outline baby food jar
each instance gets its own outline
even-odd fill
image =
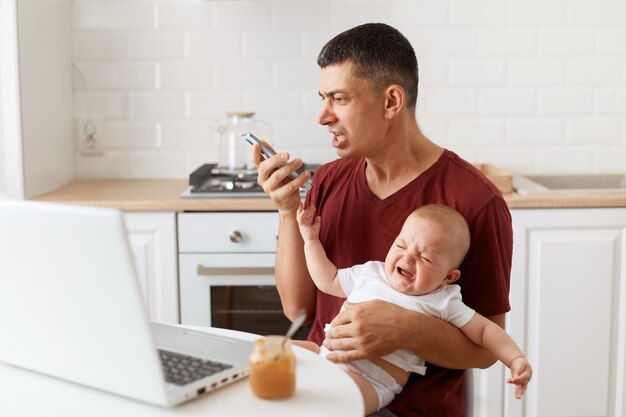
[[[296,362],[292,349],[290,338],[283,344],[284,336],[268,336],[254,341],[253,350],[249,358],[250,372],[249,380],[252,391],[257,397],[265,399],[276,399],[291,397],[295,391],[296,381],[296,376],[295,372]]]

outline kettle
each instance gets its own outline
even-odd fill
[[[209,127],[217,131],[220,135],[218,150],[218,165],[229,170],[242,170],[254,168],[251,158],[251,151],[250,147],[241,137],[244,133],[251,132],[260,138],[269,141],[272,131],[270,123],[254,119],[255,112],[233,112],[226,112],[228,120],[224,125],[217,122],[210,122]]]

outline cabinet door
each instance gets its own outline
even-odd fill
[[[570,416],[626,416],[624,401],[626,322],[626,209],[562,209],[536,210],[513,210],[514,250],[511,295],[512,310],[509,331],[526,352],[534,368],[534,376],[524,401],[514,400],[513,390],[505,389],[505,415],[547,417]]]
[[[172,323],[179,323],[177,264],[175,213],[165,212],[143,212],[139,213],[124,213],[129,241],[134,255],[136,268],[140,279],[142,291],[148,314],[152,321]]]

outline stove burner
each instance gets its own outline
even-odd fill
[[[262,188],[257,182],[257,172],[256,168],[248,169],[229,169],[225,167],[220,167],[216,164],[204,164],[191,173],[189,177],[189,189],[182,194],[183,198],[198,197],[216,197],[220,196],[227,197],[264,197],[265,194]],[[313,165],[307,164],[304,168],[312,173],[320,165]]]
[[[235,170],[217,166],[217,164],[205,164],[191,173],[189,181],[191,188],[190,193],[205,193],[222,192],[226,193],[247,192],[256,192],[263,193],[262,189],[257,182],[257,173],[256,169],[237,169]]]

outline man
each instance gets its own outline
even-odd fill
[[[365,24],[339,34],[325,45],[318,57],[321,73],[319,93],[324,103],[318,120],[331,134],[331,143],[340,158],[319,168],[305,202],[314,205],[322,218],[320,237],[329,257],[339,269],[371,260],[382,260],[409,213],[419,206],[434,203],[451,206],[461,213],[469,224],[472,242],[461,269],[460,285],[464,303],[504,328],[504,315],[510,309],[508,297],[512,250],[511,217],[505,202],[496,187],[469,163],[432,142],[419,129],[415,116],[418,76],[416,54],[407,39],[392,27],[382,24]],[[425,376],[412,375],[402,393],[379,416],[462,416],[464,412],[463,393],[463,369],[491,367],[496,358],[471,342],[457,329],[445,322],[380,301],[352,304],[332,321],[333,329],[325,336],[323,328],[338,312],[343,300],[318,292],[307,271],[296,215],[300,200],[298,189],[311,177],[307,172],[291,182],[286,176],[302,165],[299,159],[289,161],[289,154],[283,153],[263,161],[258,146],[253,149],[253,159],[259,170],[258,180],[278,208],[280,224],[276,263],[276,282],[286,316],[292,319],[299,308],[305,307],[314,321],[309,340],[341,352],[330,358],[339,362],[382,356],[400,348],[412,350],[427,361],[428,370]]]

